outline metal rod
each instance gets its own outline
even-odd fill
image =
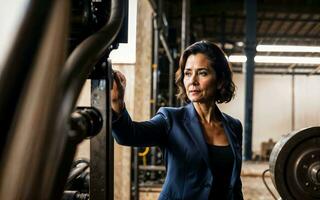
[[[134,170],[133,179],[133,183],[134,191],[133,200],[139,200],[139,170],[138,153],[138,149],[137,147],[133,147],[133,172]]]
[[[295,72],[290,72],[286,71],[280,72],[282,71],[255,71],[254,75],[255,74],[264,75],[290,75],[294,74],[295,75],[306,76],[310,76],[310,73],[308,72],[297,72],[295,69]],[[244,72],[240,69],[233,69],[233,72],[236,74],[241,74]],[[311,74],[314,75],[320,75],[320,73],[314,73],[316,74]]]
[[[291,86],[292,95],[291,100],[292,98],[291,106],[292,110],[291,111],[291,129],[292,131],[295,130],[295,76],[294,72],[295,70],[294,68],[290,69],[292,70],[292,73]]]
[[[169,61],[169,106],[171,106],[173,101],[173,90],[174,70],[174,61],[169,49],[168,44],[163,33],[163,27],[167,27],[166,17],[165,16],[163,12],[162,14],[162,5],[160,0],[159,5],[158,7],[154,0],[149,0],[149,2],[153,10],[155,17],[156,15],[158,20],[154,23],[154,30],[157,26],[158,30],[158,32],[157,33],[155,29],[154,32],[154,56],[153,54],[154,59],[153,70],[158,66],[158,47],[155,45],[159,45],[157,41],[156,40],[156,35],[160,35],[158,36],[160,39],[161,43],[165,50],[167,57]],[[154,93],[155,84],[153,81],[153,88],[152,92],[153,96],[153,103],[155,94]],[[155,109],[154,104],[152,104],[152,110]],[[153,78],[157,75],[153,74]],[[151,113],[153,116],[153,111]],[[159,24],[163,24],[163,26],[161,25]]]
[[[254,85],[254,69],[255,65],[254,58],[256,54],[256,27],[257,15],[256,1],[245,0],[245,10],[247,18],[246,19],[246,30],[245,53],[248,60],[244,63],[245,67],[245,110],[244,143],[244,160],[252,160],[252,129],[253,107],[253,99],[254,93],[253,95]]]
[[[190,43],[190,0],[182,0],[182,9],[181,34],[181,54],[185,49]]]
[[[73,180],[83,173],[89,166],[89,164],[84,162],[80,163],[71,171],[71,172],[68,177],[67,183],[71,182]]]
[[[311,72],[310,73],[309,75],[313,75],[320,71],[320,66],[319,66]]]
[[[165,168],[165,166],[161,165],[145,165],[147,166],[140,165],[139,168],[139,170],[143,170],[158,171],[163,171],[167,170]]]
[[[165,50],[167,57],[169,61],[169,88],[168,92],[169,102],[169,106],[172,106],[173,104],[173,99],[174,93],[173,95],[174,73],[174,60],[172,55],[168,46],[168,44],[163,34],[163,32],[160,32],[160,39],[161,43]]]
[[[110,103],[111,75],[111,64],[108,60],[108,66],[106,74],[107,78],[103,79],[93,79],[91,82],[91,105],[98,109],[102,113],[102,117],[104,122],[101,132],[90,140],[90,200],[100,200],[109,199],[113,200],[114,196],[114,148],[113,139],[111,133],[111,112]]]
[[[159,39],[158,16],[159,14],[158,13],[154,13],[153,20],[153,55],[152,74],[152,91],[151,110],[151,115],[153,116],[156,112],[157,101],[158,85],[158,75],[159,53],[158,51],[159,47]]]
[[[183,52],[190,43],[190,0],[182,0],[182,10],[181,27],[181,47],[180,54],[181,56]],[[182,101],[180,101],[180,104],[181,106],[185,103]]]

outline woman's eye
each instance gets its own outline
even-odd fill
[[[191,76],[191,73],[189,72],[184,72],[184,75],[187,76]]]
[[[209,74],[205,71],[201,71],[200,70],[199,75],[203,76],[207,76],[205,75]]]

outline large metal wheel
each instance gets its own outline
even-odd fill
[[[309,200],[320,199],[320,127],[311,127],[294,132],[281,138],[272,150],[269,162],[271,175],[272,180],[282,199],[287,200]]]

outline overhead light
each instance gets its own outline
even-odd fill
[[[237,44],[236,45],[240,47],[243,47],[244,46],[244,42],[240,41],[235,43]]]
[[[246,62],[247,59],[246,56],[242,55],[230,55],[228,58],[229,62],[236,63],[241,63]]]
[[[320,47],[318,46],[305,46],[287,45],[257,45],[256,50],[259,52],[308,52],[313,53],[311,52],[318,53],[320,52]]]
[[[255,56],[255,58],[254,59],[256,63],[265,63],[284,64],[308,64],[319,65],[320,63],[320,57],[309,57],[289,56]],[[233,63],[241,63],[246,62],[247,59],[246,56],[242,55],[230,55],[229,57],[229,61]]]

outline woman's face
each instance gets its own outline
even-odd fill
[[[203,103],[212,102],[214,97],[214,93],[216,88],[216,74],[214,70],[210,65],[210,62],[204,54],[200,53],[196,54],[191,54],[187,59],[184,71],[184,76],[183,81],[186,92],[188,99],[192,102],[196,102]]]

